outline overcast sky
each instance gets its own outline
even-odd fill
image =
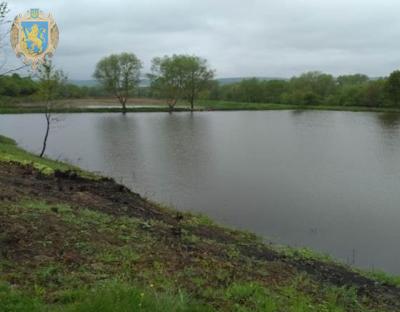
[[[96,0],[49,0],[43,1],[9,0],[10,18],[31,8],[37,8],[53,14],[60,29],[60,42],[54,59],[57,65],[67,72],[71,79],[91,79],[95,64],[104,55],[126,51],[133,52],[144,62],[144,72],[148,72],[152,57],[176,53],[194,54],[207,58],[219,77],[258,76],[289,77],[306,71],[317,70],[328,72],[334,75],[359,72],[374,76],[386,75],[395,69],[400,68],[400,1],[396,0],[188,0],[114,0],[110,1]],[[15,62],[15,57],[8,52],[8,62]]]

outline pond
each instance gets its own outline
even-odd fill
[[[314,111],[242,111],[234,112],[166,113],[98,114],[62,114],[50,133],[47,155],[110,176],[146,197],[183,210],[206,214],[222,224],[252,231],[274,242],[295,246],[306,246],[321,252],[325,252],[346,262],[367,268],[381,269],[400,275],[400,136],[400,115],[384,113]],[[39,152],[45,124],[43,115],[0,115],[0,133],[13,138],[23,147],[34,152]]]

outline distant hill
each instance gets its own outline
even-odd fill
[[[257,79],[266,81],[271,80],[286,80],[285,78],[271,77],[230,77],[226,78],[219,78],[215,79],[221,84],[219,85],[226,85],[240,82],[241,81],[247,79],[255,78]],[[78,86],[83,87],[81,86],[93,87],[98,85],[98,82],[95,80],[70,80],[69,82]],[[140,85],[142,87],[146,87],[150,86],[150,82],[149,79],[145,78],[141,80]]]
[[[98,85],[98,82],[95,80],[69,80],[68,82],[75,85],[82,87],[84,86],[89,87],[93,87]]]
[[[84,86],[89,87],[94,87],[99,85],[99,83],[95,80],[69,80],[69,83],[82,87]],[[142,79],[139,86],[146,87],[150,85],[150,81],[147,79]]]
[[[255,78],[259,80],[267,81],[272,80],[286,80],[286,78],[270,77],[232,77],[230,78],[219,78],[215,79],[221,84],[219,85],[226,85],[241,82],[242,80]]]

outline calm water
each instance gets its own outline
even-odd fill
[[[390,114],[335,112],[266,111],[262,112],[223,112],[167,114],[163,113],[133,114],[76,114],[64,115],[51,132],[48,153],[51,157],[69,161],[92,171],[98,171],[115,178],[143,195],[181,209],[205,213],[222,223],[256,232],[276,242],[297,246],[307,246],[350,262],[354,252],[356,266],[382,269],[400,275],[400,115]],[[38,153],[44,129],[44,117],[40,115],[2,115],[0,119],[0,133],[14,138],[21,146]]]

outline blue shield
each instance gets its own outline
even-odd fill
[[[28,53],[32,55],[36,55],[44,53],[47,50],[49,37],[49,23],[46,21],[22,21],[21,26],[23,34],[22,35],[22,43],[24,50]]]

